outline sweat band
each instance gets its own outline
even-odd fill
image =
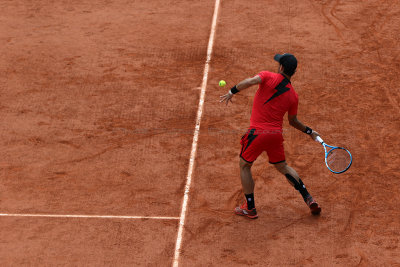
[[[233,94],[235,94],[239,92],[239,91],[236,86],[236,85],[230,89],[230,93]]]
[[[311,135],[313,131],[312,129],[306,126],[306,128],[304,132],[305,133],[309,135]]]

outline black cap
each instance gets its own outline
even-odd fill
[[[284,67],[284,71],[287,75],[291,76],[294,74],[297,67],[297,60],[295,56],[291,54],[287,53],[283,54],[277,54],[274,56],[274,60],[278,62]]]

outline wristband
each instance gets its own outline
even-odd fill
[[[239,91],[236,86],[235,84],[235,86],[231,88],[229,92],[232,94],[235,94],[239,92]]]
[[[309,135],[311,135],[313,131],[312,129],[306,126],[306,128],[304,132],[305,133]]]

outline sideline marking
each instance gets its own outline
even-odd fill
[[[168,217],[146,216],[125,216],[103,215],[73,215],[51,214],[10,214],[0,213],[0,217],[46,217],[67,218],[93,218],[124,219],[149,219],[170,220],[178,220],[181,218],[177,217]]]
[[[181,211],[175,249],[173,264],[173,267],[178,267],[179,263],[180,250],[181,246],[183,233],[183,229],[185,222],[186,212],[193,170],[196,155],[198,138],[200,129],[200,125],[203,111],[204,102],[209,70],[209,65],[211,58],[213,46],[216,27],[220,0],[216,0],[214,10],[210,35],[208,45],[207,52],[207,56],[205,64],[202,83],[200,96],[197,113],[196,122],[193,138],[192,146],[190,156],[190,160],[188,170],[187,177]]]

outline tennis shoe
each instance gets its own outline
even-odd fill
[[[318,203],[314,200],[312,196],[309,196],[306,201],[306,203],[310,209],[311,213],[314,215],[319,215],[321,212],[321,207],[319,207]]]
[[[257,219],[258,217],[257,213],[256,208],[254,208],[250,210],[248,209],[247,202],[244,202],[241,206],[237,207],[236,207],[234,211],[236,215],[245,216],[251,219]]]

